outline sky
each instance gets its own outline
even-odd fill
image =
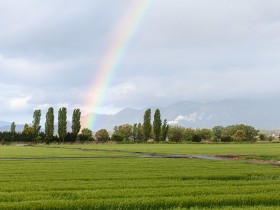
[[[60,108],[65,105],[69,111],[77,107],[81,109],[84,115],[91,112],[104,113],[115,113],[123,108],[143,108],[153,106],[163,106],[183,100],[206,102],[228,98],[262,99],[277,98],[280,92],[279,80],[280,76],[280,0],[171,0],[70,0],[0,0],[0,108],[0,120],[22,123],[31,122],[34,109],[41,109],[44,115],[48,107]],[[115,49],[110,45],[117,31],[126,27],[121,25],[122,20],[128,20],[134,9],[132,5],[142,4],[139,2],[147,2],[147,7],[135,25],[130,37],[124,42],[125,48],[105,85],[97,87],[93,84],[101,73],[100,65],[109,49]],[[89,103],[92,93],[101,91],[103,88],[102,99],[98,107],[94,107]]]

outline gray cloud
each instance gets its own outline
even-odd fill
[[[194,1],[188,0],[154,0],[143,17],[126,49],[110,83],[101,112],[112,112],[128,106],[141,108],[154,105],[166,105],[178,100],[195,100],[204,101],[228,98],[256,98],[275,97],[280,91],[277,79],[280,75],[279,66],[280,46],[280,2],[275,0],[268,1],[262,0],[211,1],[203,0]],[[1,0],[0,5],[0,74],[0,101],[3,108],[0,112],[0,119],[30,121],[33,109],[38,107],[46,110],[48,106],[68,105],[69,109],[79,106],[88,113],[90,107],[86,107],[85,101],[89,94],[88,92],[98,72],[100,63],[106,51],[114,29],[130,4],[130,0],[111,1],[107,0],[85,0],[81,1],[63,0],[59,1],[13,0]]]

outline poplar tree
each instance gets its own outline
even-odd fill
[[[151,109],[147,109],[145,112],[144,117],[143,128],[143,132],[144,140],[146,140],[146,141],[150,138],[152,129],[151,122]]]
[[[144,140],[143,139],[143,129],[141,123],[138,123],[137,128],[137,139],[140,141]]]
[[[80,109],[74,109],[72,117],[72,133],[76,136],[77,136],[81,128],[81,123],[80,121],[81,113]]]
[[[46,115],[45,130],[46,137],[48,140],[52,138],[54,134],[54,111],[53,107],[50,107],[47,112]]]
[[[16,126],[15,122],[13,122],[11,123],[10,132],[12,133],[16,133]]]
[[[135,123],[134,125],[133,123],[132,132],[132,136],[134,142],[137,138],[137,123]]]
[[[165,119],[163,123],[162,130],[162,141],[166,141],[167,139],[169,129],[169,125],[167,124],[167,120]]]
[[[63,142],[67,133],[67,111],[66,107],[62,107],[64,108],[60,108],[58,114],[58,133],[59,137]]]
[[[33,117],[33,127],[35,135],[37,135],[39,133],[41,126],[40,127],[41,114],[41,110],[34,110]]]
[[[162,124],[160,110],[158,109],[157,108],[154,114],[153,128],[154,136],[155,141],[159,141],[160,140],[161,132],[161,128]]]

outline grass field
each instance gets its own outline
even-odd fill
[[[280,161],[280,143],[254,143],[250,144],[108,144],[76,145],[61,145],[61,147],[74,148],[81,148],[111,151],[115,150],[131,152],[146,152],[166,154],[181,154],[204,155],[242,155],[242,157],[247,158],[257,159],[264,160],[276,160]]]
[[[33,147],[0,146],[0,209],[190,209],[280,209],[280,167],[267,164],[258,164],[225,160],[213,160],[178,158],[146,158],[139,154],[117,152],[115,150],[177,154],[201,154],[205,155],[224,154],[232,154],[263,155],[278,157],[280,152],[279,144],[217,144],[213,145],[197,144],[165,145],[155,144],[149,145],[141,144],[137,145],[132,144],[128,145],[56,145]]]

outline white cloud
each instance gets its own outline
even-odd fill
[[[211,114],[207,116],[206,115],[205,113],[201,112],[202,113],[194,112],[192,113],[191,113],[187,115],[183,116],[181,115],[177,116],[174,120],[169,121],[168,124],[173,125],[178,125],[184,121],[194,123],[198,121],[206,120],[210,121],[209,120],[213,119],[213,115]]]
[[[179,123],[180,122],[174,121],[168,121],[168,125],[178,125]]]
[[[134,83],[126,82],[128,83],[124,83],[114,86],[110,91],[110,95],[113,97],[120,98],[124,97],[132,91],[134,91],[136,89],[136,85]]]
[[[201,121],[203,119],[204,115],[204,113],[200,113],[194,112],[188,115],[182,116],[180,115],[176,117],[173,121],[170,121],[171,124],[178,124],[182,121],[192,122]]]
[[[28,108],[29,105],[28,102],[31,98],[31,96],[29,96],[25,97],[15,98],[10,101],[10,106],[11,110],[16,111],[20,111],[25,109]]]

